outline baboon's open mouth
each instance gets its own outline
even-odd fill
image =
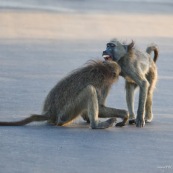
[[[111,60],[112,60],[112,57],[109,55],[103,55],[103,57],[106,61]]]

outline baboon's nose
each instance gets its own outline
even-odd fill
[[[107,54],[107,52],[105,51],[103,51],[102,56]]]

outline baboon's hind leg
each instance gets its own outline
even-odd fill
[[[98,117],[98,101],[96,89],[91,85],[89,85],[81,91],[79,95],[75,98],[72,104],[71,105],[70,103],[68,108],[66,107],[64,112],[63,113],[58,115],[58,125],[64,125],[67,123],[68,123],[75,118],[81,113],[84,111],[85,111],[88,113],[88,117],[90,122],[90,125],[92,129],[102,129],[110,127],[114,123],[116,119],[114,118],[108,119],[108,120],[103,122],[99,122]]]
[[[125,126],[126,122],[127,122],[129,117],[129,113],[125,110],[112,108],[111,107],[107,107],[103,105],[99,105],[99,115],[97,115],[101,118],[119,118],[123,119],[123,121],[116,124],[116,126],[120,127]],[[86,122],[87,120],[87,123],[91,123],[90,122],[87,112],[85,112],[81,115]],[[135,123],[135,120],[134,121]]]
[[[147,79],[150,85],[148,89],[146,104],[145,109],[145,121],[147,122],[151,122],[153,118],[152,108],[153,98],[153,94],[157,80],[157,73],[155,72],[151,72],[147,75]]]
[[[104,106],[100,106],[99,111],[99,117],[104,118],[108,118],[112,117],[119,118],[123,119],[123,121],[116,124],[117,127],[120,127],[125,126],[126,122],[127,122],[129,117],[129,113],[125,110],[112,108]]]

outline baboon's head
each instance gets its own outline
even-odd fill
[[[104,50],[102,55],[103,57],[106,61],[108,60],[112,60],[118,62],[122,56],[123,57],[134,45],[134,44],[133,40],[129,45],[125,44],[121,44],[117,39],[115,39],[111,40],[108,44],[107,42],[106,48],[105,52]]]
[[[116,62],[112,61],[104,61],[103,63],[106,68],[108,72],[106,78],[105,76],[106,79],[111,78],[112,79],[112,83],[113,82],[118,79],[118,77],[121,71],[121,68]]]
[[[104,61],[96,60],[98,61],[91,60],[87,62],[86,71],[90,72],[90,75],[91,77],[93,73],[95,77],[96,75],[99,79],[98,75],[99,77],[100,75],[105,79],[111,78],[110,79],[118,78],[119,75],[121,71],[121,67],[116,62],[112,61]]]

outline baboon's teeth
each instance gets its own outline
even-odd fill
[[[103,58],[109,58],[111,56],[107,55],[103,55]]]

